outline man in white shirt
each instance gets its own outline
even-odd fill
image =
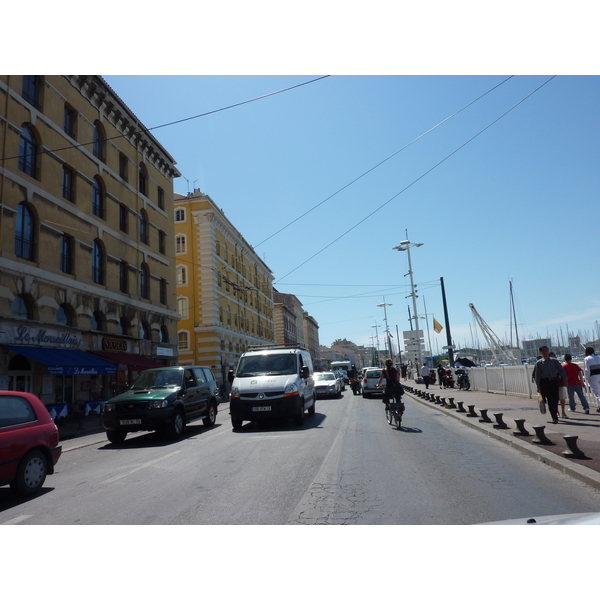
[[[426,363],[424,363],[421,369],[421,374],[426,387],[426,389],[428,389],[430,381],[430,370]]]
[[[595,354],[594,348],[590,347],[585,348],[584,368],[585,378],[595,396],[597,405],[596,411],[600,413],[600,356]]]

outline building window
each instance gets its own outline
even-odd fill
[[[104,250],[100,241],[98,240],[94,240],[92,250],[92,279],[97,284],[104,285],[105,272],[104,271]]]
[[[146,322],[141,323],[140,332],[140,338],[143,339],[147,340],[151,340],[151,329],[150,325]]]
[[[180,208],[175,211],[175,221],[177,222],[181,222],[185,221],[185,209]]]
[[[163,278],[161,278],[160,283],[160,303],[164,305],[168,304],[167,303],[167,281]]]
[[[139,189],[140,193],[146,196],[148,195],[148,179],[147,170],[144,164],[140,162],[139,167]]]
[[[158,207],[162,210],[164,210],[164,190],[160,187],[158,187]]]
[[[123,153],[119,153],[119,175],[124,181],[128,181],[128,159]]]
[[[61,271],[68,274],[72,274],[73,256],[73,237],[63,234],[60,239],[60,267]]]
[[[125,261],[121,261],[119,265],[119,280],[120,292],[125,293],[129,293],[128,277],[129,269],[129,265]]]
[[[19,170],[32,177],[36,178],[37,166],[37,151],[38,151],[36,139],[30,127],[24,125],[21,129],[19,149],[19,159],[18,166]]]
[[[189,301],[187,297],[181,297],[177,299],[178,312],[182,315],[182,319],[189,319]]]
[[[73,170],[67,166],[63,166],[62,185],[62,192],[63,198],[73,202],[75,197],[74,191],[75,175]]]
[[[180,351],[189,349],[189,337],[187,332],[179,332],[178,335],[178,348]]]
[[[30,260],[34,260],[34,227],[35,223],[32,211],[26,205],[21,203],[18,208],[16,217],[15,236],[15,253],[18,257]]]
[[[99,121],[94,122],[93,141],[93,155],[97,158],[103,162],[105,161],[105,155],[106,137],[102,125]]]
[[[74,326],[74,311],[71,305],[67,303],[60,305],[57,311],[56,318],[57,323],[62,325],[69,326]]]
[[[145,299],[150,299],[150,275],[148,266],[144,262],[141,266],[139,273],[140,281],[140,296]]]
[[[176,267],[176,284],[179,285],[186,285],[187,283],[187,267],[181,265]]]
[[[129,215],[129,211],[126,205],[122,204],[119,207],[119,226],[121,231],[128,233],[129,228],[128,225]]]
[[[186,237],[183,235],[178,235],[176,238],[176,252],[177,254],[181,254],[186,253]]]
[[[148,219],[147,214],[143,209],[139,215],[139,232],[140,242],[148,245]]]
[[[159,253],[164,255],[166,250],[166,235],[163,231],[159,231],[158,236],[159,234]]]
[[[18,318],[32,320],[33,312],[30,303],[21,296],[14,297],[11,307],[11,314],[13,318]]]
[[[70,105],[65,104],[64,109],[64,118],[63,129],[65,133],[69,136],[74,139],[76,138],[76,128],[77,114],[75,110],[69,106]]]
[[[42,82],[40,76],[32,75],[23,76],[22,85],[22,98],[35,107],[39,109],[40,107],[41,90]]]
[[[168,343],[169,341],[169,334],[167,326],[163,325],[160,329],[159,340],[162,343]]]
[[[100,311],[95,311],[92,316],[90,320],[90,330],[99,331],[105,331],[106,329],[105,324],[106,320],[104,314]]]
[[[103,187],[99,178],[95,176],[92,186],[92,211],[95,216],[102,218],[104,218],[104,192]]]

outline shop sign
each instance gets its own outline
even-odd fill
[[[102,338],[102,350],[109,351],[126,352],[128,348],[126,340],[107,338]]]
[[[59,346],[61,347],[76,348],[80,345],[81,336],[67,332],[59,332],[55,330],[40,329],[24,326],[19,326],[15,328],[14,343],[18,344],[27,345]]]
[[[156,356],[168,356],[172,357],[173,355],[173,350],[172,348],[158,347],[156,349]]]

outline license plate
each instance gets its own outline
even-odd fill
[[[141,424],[141,419],[131,419],[127,420],[120,420],[120,425],[137,425]]]
[[[271,411],[271,407],[269,406],[257,406],[252,408],[252,411],[255,412],[267,411]]]

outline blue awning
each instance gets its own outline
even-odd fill
[[[98,357],[80,350],[29,346],[11,345],[3,345],[9,350],[45,365],[51,375],[95,375],[116,374],[117,370],[117,366]]]

